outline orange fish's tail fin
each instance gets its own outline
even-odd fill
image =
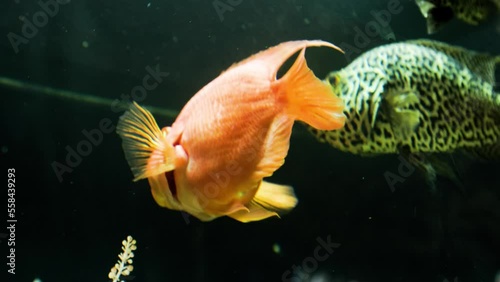
[[[134,181],[146,178],[170,171],[175,169],[175,148],[166,139],[166,132],[160,129],[151,113],[134,102],[133,102],[128,110],[121,116],[117,126],[117,132],[122,139],[122,145],[128,163],[134,176]]]
[[[342,128],[345,123],[345,115],[343,114],[344,104],[342,100],[334,94],[331,88],[315,76],[311,69],[307,65],[305,58],[305,46],[301,51],[293,65],[283,77],[279,81],[281,90],[283,90],[286,96],[287,106],[287,111],[289,114],[319,130],[332,130]]]

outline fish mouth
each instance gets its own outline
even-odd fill
[[[165,172],[165,176],[168,184],[168,187],[174,199],[178,201],[177,194],[177,189],[175,179],[174,170],[170,170],[172,171]]]

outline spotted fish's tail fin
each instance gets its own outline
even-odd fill
[[[425,39],[418,39],[416,40],[412,40],[406,41],[406,43],[413,44],[430,48],[436,51],[442,52],[451,57],[490,84],[495,85],[495,69],[497,64],[500,63],[500,56],[494,56],[487,53],[482,53],[469,50],[462,47],[451,45],[437,41]]]
[[[494,73],[495,75],[495,71],[496,65],[500,64],[500,56],[495,56],[494,60],[494,64],[493,69],[494,67]]]
[[[495,80],[492,85],[493,85],[494,91],[495,103],[498,108],[499,114],[499,119],[500,117],[500,94],[499,90],[500,84],[499,82]],[[493,70],[493,79],[497,78],[496,77],[496,67],[499,63],[500,65],[500,56],[496,56],[494,59]],[[498,122],[500,123],[500,119]]]
[[[496,144],[490,145],[483,149],[480,153],[487,156],[486,160],[487,159],[500,160],[500,137],[499,135]],[[499,91],[500,83],[495,83],[495,81],[491,84],[493,85],[494,93],[493,93],[495,100],[495,123],[500,125],[500,93]],[[496,65],[500,64],[500,56],[496,56],[493,61],[494,61],[492,73],[493,79],[495,79],[495,69]],[[499,1],[500,4],[500,0]]]

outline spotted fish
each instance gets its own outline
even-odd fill
[[[445,24],[454,18],[456,18],[471,25],[477,25],[486,20],[494,14],[498,14],[500,7],[500,0],[415,0],[422,14],[427,20],[427,28],[428,34],[432,34],[436,32]]]
[[[440,153],[450,153],[464,150],[468,155],[491,159],[500,159],[500,95],[494,91],[495,64],[500,63],[500,58],[429,40],[414,40],[380,46],[359,56],[345,68],[330,73],[325,80],[345,103],[344,112],[347,119],[344,129],[332,131],[310,130],[320,141],[328,143],[339,150],[365,156],[371,155],[400,153],[424,171],[430,184],[434,183],[438,164],[436,160],[432,165],[432,157]]]

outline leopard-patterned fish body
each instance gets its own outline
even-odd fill
[[[345,103],[346,126],[342,129],[333,131],[310,130],[319,140],[343,151],[361,155],[371,155],[397,153],[404,149],[411,154],[426,153],[449,153],[461,148],[487,157],[500,158],[500,96],[494,90],[494,68],[499,58],[434,41],[424,40],[416,40],[381,46],[365,53],[341,70],[330,73],[325,80]]]

